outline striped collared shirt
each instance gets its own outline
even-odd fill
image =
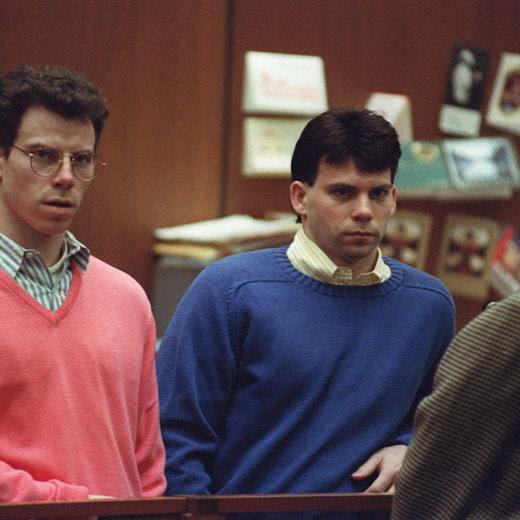
[[[380,283],[386,281],[391,275],[390,267],[384,263],[380,249],[377,250],[377,259],[374,269],[368,273],[363,273],[353,279],[352,270],[348,267],[338,267],[304,232],[301,227],[297,232],[293,241],[287,251],[287,255],[293,267],[302,273],[310,277],[325,283],[335,285],[370,285]]]
[[[72,278],[72,260],[76,263],[81,271],[86,271],[90,255],[89,250],[73,236],[72,232],[66,231],[64,239],[64,245],[61,258],[53,266],[47,267],[36,249],[25,249],[0,233],[0,268],[13,278],[25,291],[42,305],[52,311],[57,310],[63,303],[68,293]]]

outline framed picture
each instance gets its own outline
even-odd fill
[[[464,190],[469,189],[478,189],[491,192],[502,189],[510,190],[520,184],[520,171],[515,151],[510,139],[503,137],[484,137],[471,139],[448,139],[443,141],[443,149],[449,173],[453,184],[456,188]]]
[[[498,223],[490,219],[458,215],[451,215],[446,220],[443,233],[439,266],[438,271],[438,277],[444,282],[454,295],[466,296],[485,300],[488,291],[491,257],[498,232],[500,227]]]
[[[446,133],[467,136],[478,136],[480,129],[482,117],[481,111],[485,79],[488,66],[488,52],[482,49],[460,45],[455,45],[452,50],[452,55],[444,102],[442,106],[439,121],[439,128]]]
[[[501,57],[496,76],[488,108],[487,119],[488,124],[514,133],[520,135],[520,54],[507,53],[503,53]]]
[[[455,106],[480,110],[484,92],[484,86],[485,78],[488,66],[489,55],[486,50],[459,44],[452,47],[452,53],[444,100],[446,104]]]
[[[397,210],[388,222],[386,231],[380,245],[382,251],[384,255],[394,258],[414,267],[425,270],[425,268],[432,224],[432,216],[426,213],[403,210]]]

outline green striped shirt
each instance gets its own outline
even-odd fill
[[[10,276],[32,297],[49,310],[55,311],[62,305],[68,293],[72,278],[72,260],[76,263],[81,271],[86,271],[90,255],[89,250],[71,234],[68,230],[64,236],[65,245],[62,256],[54,266],[47,267],[41,257],[38,251],[34,249],[26,249],[11,240],[4,235],[0,234],[0,268]]]

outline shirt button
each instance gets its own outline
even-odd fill
[[[29,251],[25,253],[25,258],[29,260],[33,259],[35,255],[33,252]]]

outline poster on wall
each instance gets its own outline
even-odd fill
[[[404,210],[397,210],[390,219],[380,245],[383,254],[401,261],[411,266],[424,270],[426,267],[426,263],[432,223],[432,217],[430,214],[421,212]]]
[[[293,118],[289,119],[279,118],[245,117],[243,121],[243,154],[242,171],[244,176],[276,176],[289,177],[292,156],[296,142],[309,119],[305,118]]]
[[[454,295],[458,295],[480,299],[485,299],[488,294],[491,257],[499,228],[499,224],[491,219],[461,215],[450,215],[446,220],[442,238],[440,259],[437,276],[444,282]]]
[[[488,108],[486,120],[488,124],[511,132],[520,135],[520,54],[503,53],[500,60]]]
[[[470,137],[479,135],[482,118],[482,104],[485,81],[488,65],[488,51],[462,45],[457,45],[453,48],[443,105],[441,107],[439,122],[439,127],[444,133]]]
[[[328,104],[326,90],[324,66],[322,58],[318,56],[248,51],[245,55],[244,83],[243,104],[242,108],[245,113],[278,113],[298,115],[316,115],[328,110]]]

